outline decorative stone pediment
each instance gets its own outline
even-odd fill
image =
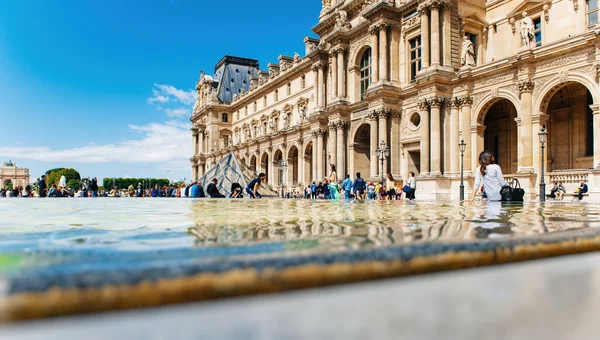
[[[513,34],[515,34],[517,30],[516,23],[521,20],[522,14],[525,13],[529,15],[535,14],[543,10],[545,20],[549,22],[549,13],[548,11],[552,3],[552,0],[525,0],[520,3],[506,16],[511,26]]]

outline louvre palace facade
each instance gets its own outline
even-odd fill
[[[191,163],[194,178],[198,178],[225,155],[233,151],[242,162],[254,170],[267,173],[269,184],[282,190],[295,189],[328,176],[328,164],[337,164],[339,177],[360,172],[366,179],[379,180],[382,173],[391,172],[396,180],[405,180],[411,170],[417,174],[417,196],[422,199],[457,199],[459,194],[461,159],[459,143],[465,141],[464,168],[467,195],[471,190],[479,152],[491,150],[507,178],[518,178],[530,198],[538,196],[542,155],[538,134],[544,126],[548,132],[544,155],[547,182],[561,179],[571,192],[581,179],[589,183],[591,197],[600,195],[600,45],[597,0],[405,0],[322,0],[323,7],[312,30],[320,39],[306,38],[304,55],[280,56],[263,71],[256,60],[225,56],[216,66],[213,75],[202,73],[196,87],[198,96],[191,119],[194,151]],[[375,151],[382,141],[390,148],[389,156],[382,164]]]

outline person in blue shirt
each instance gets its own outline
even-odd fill
[[[355,194],[356,199],[362,200],[364,198],[366,187],[366,183],[362,177],[361,179],[361,175],[359,171],[356,174],[356,179],[354,180],[353,187]]]
[[[317,192],[317,188],[318,188],[315,182],[313,182],[311,186],[311,199],[316,199],[318,194]]]
[[[249,194],[250,198],[257,199],[258,199],[262,198],[258,191],[257,191],[261,183],[261,182],[266,180],[266,174],[264,173],[260,173],[257,178],[256,178],[249,183],[245,191]]]
[[[324,180],[323,191],[324,195],[324,199],[331,199],[329,184],[329,181],[326,177]]]
[[[581,181],[578,193],[578,197],[580,201],[583,199],[583,195],[588,192],[588,188],[587,183],[586,185],[584,181]]]
[[[204,190],[201,182],[196,182],[190,189],[190,197],[193,198],[204,198],[205,196]]]
[[[351,179],[349,174],[347,174],[345,179],[342,184],[342,190],[344,190],[344,195],[346,199],[350,199],[351,193],[352,188],[353,190],[353,182]]]

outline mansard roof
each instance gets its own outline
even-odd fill
[[[258,77],[259,67],[259,63],[257,60],[230,56],[225,56],[216,64],[215,69],[214,80],[218,82],[217,93],[219,100],[226,102],[232,102],[234,93],[238,95],[243,91],[244,93],[250,89],[250,79]]]

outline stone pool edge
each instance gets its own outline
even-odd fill
[[[388,278],[524,261],[600,250],[600,230],[577,230],[536,238],[494,241],[495,248],[479,251],[468,250],[452,251],[430,255],[417,256],[410,259],[368,260],[322,264],[313,263],[287,267],[282,269],[268,268],[260,270],[253,268],[237,268],[221,273],[201,273],[184,277],[159,279],[158,281],[84,288],[52,288],[44,292],[24,292],[0,298],[0,323],[14,322],[41,318],[149,307],[251,295],[272,293]]]

